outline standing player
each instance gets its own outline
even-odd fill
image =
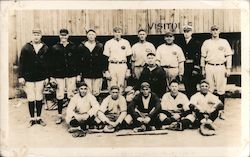
[[[76,89],[76,78],[79,74],[79,70],[78,69],[79,65],[79,61],[78,56],[76,51],[76,47],[74,43],[70,41],[68,41],[69,35],[69,33],[67,29],[62,29],[60,30],[60,34],[59,36],[60,40],[57,44],[52,47],[51,52],[51,80],[52,82],[56,82],[58,87],[56,93],[56,97],[58,101],[58,117],[56,121],[56,124],[60,124],[63,120],[62,116],[63,102],[65,90],[66,87],[67,91],[67,97],[68,99],[72,98]]]
[[[192,36],[192,30],[193,30],[192,26],[187,25],[183,27],[184,37],[185,38],[181,41],[180,46],[182,49],[184,53],[186,60],[184,66],[184,73],[183,80],[185,87],[186,94],[188,97],[189,98],[198,91],[196,87],[200,80],[199,81],[200,73],[200,51],[201,45],[199,41],[195,40]]]
[[[125,87],[125,78],[129,77],[130,76],[130,72],[131,66],[130,61],[132,53],[130,43],[125,39],[121,38],[122,33],[122,29],[119,27],[115,27],[113,30],[114,34],[114,38],[107,41],[104,47],[104,51],[103,54],[107,57],[109,62],[108,69],[105,74],[107,79],[110,80],[107,85],[110,87],[114,85],[118,85],[120,89],[122,93]]]
[[[158,61],[158,65],[162,66],[166,72],[167,78],[167,89],[168,91],[169,84],[172,80],[177,78],[178,75],[179,80],[182,81],[182,79],[184,72],[184,64],[185,58],[182,50],[178,45],[174,44],[174,34],[171,32],[166,32],[164,40],[165,38],[166,43],[163,44],[158,47],[156,51],[156,57]]]
[[[32,41],[25,44],[22,49],[21,52],[19,63],[19,82],[21,85],[25,85],[25,91],[27,95],[29,111],[30,115],[31,118],[29,123],[29,127],[33,126],[35,124],[39,124],[45,127],[46,123],[41,119],[42,106],[43,92],[44,83],[47,82],[48,72],[48,66],[47,68],[48,62],[47,63],[48,57],[48,46],[44,44],[41,40],[42,36],[42,33],[40,29],[33,29],[32,34],[33,32],[33,39]],[[35,118],[35,107],[36,109],[37,118]]]
[[[147,35],[146,30],[142,29],[140,29],[139,31],[138,29],[138,34],[139,42],[138,42],[132,46],[132,54],[133,54],[131,59],[132,61],[132,73],[133,77],[134,77],[138,80],[140,77],[141,73],[143,69],[143,66],[146,64],[147,56],[148,53],[155,53],[155,48],[153,44],[147,41],[146,40]]]
[[[225,103],[225,90],[227,82],[227,78],[228,76],[229,78],[232,65],[232,57],[233,53],[229,44],[227,40],[219,37],[220,31],[219,32],[219,27],[215,25],[211,26],[211,30],[212,38],[205,41],[204,42],[201,48],[201,61],[202,73],[203,75],[209,83],[210,87],[210,91],[216,93],[216,94],[222,102],[224,105]],[[220,114],[220,119],[225,119],[223,115],[224,114]]]
[[[91,29],[87,31],[87,41],[83,41],[78,47],[78,52],[80,56],[81,61],[81,65],[79,69],[83,79],[84,77],[84,82],[87,84],[90,91],[93,95],[97,97],[100,93],[100,92],[102,85],[102,80],[104,70],[105,72],[106,63],[105,59],[103,55],[103,44],[96,40],[96,31]]]

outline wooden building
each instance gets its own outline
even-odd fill
[[[44,36],[48,37],[53,36],[57,36],[61,28],[67,28],[72,36],[84,36],[86,35],[85,31],[91,28],[96,30],[99,36],[107,37],[112,35],[112,30],[114,26],[122,26],[124,33],[128,38],[136,35],[139,28],[143,28],[147,29],[149,36],[158,35],[162,35],[166,30],[171,30],[178,34],[182,33],[181,29],[183,25],[188,24],[193,26],[195,34],[202,36],[203,33],[209,33],[211,25],[215,24],[219,26],[222,32],[232,36],[233,40],[231,43],[235,53],[234,58],[236,60],[240,60],[240,10],[238,9],[193,9],[156,9],[152,10],[140,9],[135,10],[13,10],[9,12],[9,73],[10,97],[14,97],[16,94],[15,88],[17,85],[17,77],[18,59],[22,46],[27,42],[31,40],[31,32],[34,27],[40,27]],[[234,72],[240,72],[239,68],[240,64],[234,67]],[[235,32],[237,36],[235,39]]]

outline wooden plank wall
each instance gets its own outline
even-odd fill
[[[143,28],[147,29],[149,34],[162,34],[167,30],[172,29],[177,33],[181,33],[181,27],[186,24],[191,24],[194,28],[194,33],[204,33],[209,31],[211,25],[216,24],[220,26],[222,32],[240,32],[240,10],[228,9],[218,10],[178,9],[156,9],[154,10],[141,9],[137,10],[14,10],[9,12],[9,67],[10,87],[14,87],[17,81],[16,70],[17,59],[19,58],[21,48],[26,42],[31,40],[31,30],[35,27],[41,28],[44,35],[58,35],[58,31],[62,28],[67,28],[70,32],[71,35],[86,35],[85,30],[92,28],[96,30],[99,35],[112,35],[113,31],[112,30],[114,26],[122,26],[126,35],[136,35],[139,28]]]

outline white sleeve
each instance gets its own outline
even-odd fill
[[[75,96],[71,98],[71,99],[66,110],[66,113],[65,120],[68,125],[70,121],[71,120],[73,115],[74,115],[74,110],[77,104],[77,95],[75,95]]]
[[[106,42],[104,46],[103,56],[104,55],[108,57],[110,56],[110,40]]]

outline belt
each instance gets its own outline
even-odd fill
[[[216,64],[208,63],[207,64],[215,66],[218,66],[225,65],[225,63],[220,64]]]
[[[177,68],[179,67],[175,67],[164,65],[160,67],[167,68]]]
[[[125,64],[127,62],[125,61],[110,61],[110,63],[117,64]]]
[[[188,59],[184,62],[187,63],[194,63],[194,60],[190,59]]]

